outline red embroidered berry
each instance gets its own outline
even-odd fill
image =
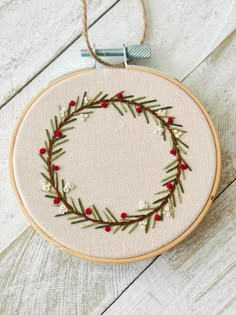
[[[57,171],[61,168],[57,165],[53,165],[53,170],[55,171]]]
[[[61,137],[62,136],[62,132],[60,130],[56,130],[54,133],[55,136],[57,137]]]
[[[42,154],[46,153],[46,148],[40,148],[39,153]]]
[[[77,103],[73,100],[71,100],[69,103],[70,106],[73,106]]]
[[[55,198],[53,201],[54,204],[59,204],[60,203],[60,199],[59,198]]]
[[[173,123],[173,118],[172,117],[168,117],[168,123]]]
[[[176,155],[176,150],[175,149],[171,149],[170,152],[170,154],[175,155]]]
[[[92,213],[92,209],[90,208],[86,208],[85,210],[85,214],[88,215],[90,215]]]
[[[171,189],[173,188],[173,185],[171,183],[167,183],[166,186],[166,188]]]
[[[161,216],[158,214],[156,214],[154,218],[156,221],[160,221],[161,220]]]
[[[108,107],[108,103],[104,101],[104,102],[101,103],[101,107],[103,108],[107,108]]]
[[[188,165],[184,163],[180,164],[180,168],[183,170],[186,170],[188,167]]]
[[[116,94],[117,98],[123,98],[123,94],[124,93],[120,92]]]
[[[136,112],[141,113],[142,112],[142,108],[139,106],[136,107]]]
[[[111,228],[108,224],[106,227],[105,225],[105,231],[108,232],[112,229]]]
[[[121,218],[124,219],[127,217],[127,213],[126,212],[122,212],[120,215]]]

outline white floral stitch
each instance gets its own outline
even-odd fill
[[[51,190],[51,184],[49,183],[46,184],[42,186],[43,191],[50,192]]]
[[[66,107],[63,107],[60,111],[60,117],[63,118],[64,118],[65,114],[67,110]]]
[[[81,122],[82,121],[86,121],[88,119],[89,115],[90,114],[81,114],[80,117]]]
[[[139,204],[141,210],[142,209],[148,209],[149,206],[147,202],[142,200],[141,200]]]
[[[158,127],[155,131],[154,129],[154,134],[162,135],[164,131],[164,129],[160,127]]]
[[[45,179],[41,179],[40,182],[41,185],[46,185],[47,184],[47,180]]]
[[[167,112],[166,110],[158,110],[158,115],[161,116],[166,116]]]
[[[67,209],[65,205],[63,204],[61,205],[60,206],[58,210],[58,213],[61,214],[63,214],[67,212]]]

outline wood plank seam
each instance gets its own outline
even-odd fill
[[[82,37],[82,32],[78,35],[65,47],[55,56],[42,68],[28,81],[16,92],[5,102],[0,106],[0,110],[4,107],[16,96],[26,87],[34,80],[45,70],[58,58],[69,48],[79,39]],[[114,4],[107,9],[94,21],[88,26],[88,29],[92,28],[101,18],[105,15],[115,6],[121,1],[119,0],[117,0]]]

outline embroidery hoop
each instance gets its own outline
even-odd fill
[[[212,122],[207,112],[204,107],[200,102],[186,87],[176,80],[171,78],[166,75],[154,70],[142,67],[128,66],[126,70],[133,70],[150,73],[165,79],[173,83],[188,94],[196,103],[203,113],[213,134],[216,151],[217,166],[216,169],[215,178],[211,193],[204,207],[196,220],[186,231],[173,241],[162,247],[156,250],[143,255],[127,258],[114,258],[116,259],[108,258],[104,258],[91,256],[80,253],[62,245],[61,243],[55,240],[43,230],[41,228],[33,219],[25,206],[18,191],[14,175],[13,162],[13,154],[16,137],[21,124],[28,111],[37,99],[44,93],[55,85],[70,77],[82,74],[91,71],[97,71],[93,69],[80,70],[67,75],[51,83],[34,97],[27,106],[21,115],[16,126],[12,139],[9,156],[9,161],[10,177],[13,189],[16,195],[18,202],[26,217],[34,228],[46,239],[53,244],[66,252],[73,255],[96,262],[115,263],[125,263],[138,261],[159,255],[175,246],[188,236],[198,225],[203,219],[210,207],[215,197],[219,183],[221,170],[221,157],[220,146],[216,131]]]
[[[87,255],[72,249],[55,240],[44,230],[36,223],[25,206],[18,190],[14,174],[13,157],[14,148],[17,135],[22,122],[26,114],[37,99],[48,90],[52,88],[57,84],[71,77],[79,75],[92,71],[96,71],[96,68],[81,70],[68,74],[54,81],[41,91],[32,99],[23,112],[19,119],[14,132],[11,143],[9,157],[9,161],[10,177],[13,189],[16,195],[18,202],[26,217],[34,228],[46,239],[51,243],[68,253],[89,260],[96,262],[113,263],[125,263],[138,261],[159,255],[175,246],[188,236],[198,225],[203,219],[211,205],[215,197],[219,183],[221,170],[221,157],[220,146],[216,131],[212,122],[207,112],[204,107],[196,97],[183,85],[178,81],[169,77],[168,75],[161,73],[155,70],[141,67],[127,65],[125,45],[123,48],[124,56],[124,63],[126,71],[132,70],[149,73],[167,80],[171,82],[188,94],[193,99],[204,115],[206,119],[213,136],[216,152],[216,169],[214,183],[208,199],[204,207],[197,218],[189,228],[174,240],[156,250],[148,252],[148,253],[141,255],[124,258],[105,258]],[[87,24],[85,14],[84,17],[84,24]],[[83,0],[83,5],[87,2]],[[141,1],[143,5],[143,0],[141,0]],[[145,18],[144,20],[145,24],[146,25]],[[146,32],[146,28],[144,33]]]

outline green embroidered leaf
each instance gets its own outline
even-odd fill
[[[173,107],[171,106],[165,106],[167,107],[162,107],[157,110],[164,110],[171,109]]]
[[[64,150],[63,152],[62,152],[55,156],[51,159],[51,162],[53,162],[66,153],[65,152]]]
[[[54,141],[53,146],[54,144],[54,143],[60,141],[68,136],[64,135],[62,135],[62,136],[58,138],[54,138]]]
[[[174,123],[167,123],[171,126],[184,127],[182,125]]]
[[[72,212],[68,212],[70,211],[66,212],[63,214],[58,214],[53,217],[59,217],[68,215],[74,213]]]
[[[177,141],[179,142],[187,148],[189,148],[189,146],[183,142],[183,141],[178,138]]]
[[[123,114],[121,110],[113,103],[112,102],[113,107],[123,116]]]
[[[54,148],[61,145],[62,144],[69,141],[70,140],[66,139],[61,141],[56,142],[53,146]]]
[[[143,112],[143,113],[145,117],[147,123],[149,124],[149,121],[147,113],[144,109]]]
[[[120,103],[122,108],[124,111],[125,112],[127,112],[126,106],[125,106],[123,102]]]
[[[72,122],[77,120],[77,118],[73,118],[67,121],[63,122],[63,126],[71,123]],[[61,136],[60,138],[62,138]]]
[[[54,117],[55,129],[58,129],[58,120],[56,114]]]
[[[135,223],[128,233],[130,234],[138,227],[139,223],[137,223],[139,222]]]
[[[76,220],[78,221],[71,222],[71,224],[76,224],[81,223],[87,221],[86,219],[82,219],[80,220]]]
[[[65,185],[64,180],[63,178],[61,181],[62,190],[62,194],[64,199],[67,200],[66,192],[64,190]]]
[[[131,105],[128,103],[127,104],[127,105],[134,118],[136,118],[136,116]]]
[[[155,195],[157,195],[169,192],[169,190],[167,189],[165,190],[163,190],[154,194]]]
[[[151,100],[149,100],[142,102],[138,103],[143,105],[145,104],[148,104],[158,101],[155,99]]]
[[[182,184],[181,179],[178,180],[180,181],[178,181],[180,189],[181,189],[182,193],[184,193],[183,185]]]
[[[55,129],[53,122],[52,118],[51,120],[50,118],[51,130],[52,128],[52,133],[54,133]]]
[[[73,207],[76,212],[78,212],[78,210],[72,197],[70,197]]]
[[[51,195],[48,194],[46,195],[45,196],[45,197],[53,199],[57,198],[57,195],[53,195],[49,194]]]
[[[178,168],[178,164],[177,166],[175,166],[167,170],[166,173],[168,173],[172,171],[173,170]]]
[[[115,221],[116,222],[118,222],[114,215],[112,213],[108,208],[105,208],[111,219]]]
[[[41,171],[40,173],[47,181],[51,183],[50,179],[43,173]]]
[[[96,212],[96,215],[99,219],[100,220],[102,221],[102,218],[97,209],[95,205],[92,205],[93,211],[95,214]]]
[[[96,101],[102,94],[104,92],[100,91],[91,101],[90,103],[92,103]]]
[[[51,152],[51,155],[54,155],[62,151],[64,149],[61,148],[59,149],[58,149],[55,151]]]
[[[61,131],[64,132],[74,129],[76,127],[69,127],[65,128],[62,128]]]
[[[164,200],[167,199],[165,198],[169,196],[167,194],[166,196],[154,201],[153,204],[159,203]]]
[[[118,226],[113,230],[113,234],[117,233],[121,228],[123,226],[120,225]]]
[[[40,153],[39,155],[40,157],[47,166],[47,161],[44,156],[43,157]]]
[[[79,107],[83,107],[84,103],[84,100],[87,95],[87,92],[85,91],[82,98],[81,106]]]
[[[51,138],[50,136],[50,133],[48,129],[46,129],[46,134],[48,138],[49,143]]]
[[[82,202],[80,198],[78,198],[78,202],[80,207],[80,209],[82,213],[85,213],[85,209]]]
[[[173,166],[174,164],[178,163],[178,160],[174,160],[170,162],[165,168],[166,170]]]
[[[148,217],[147,219],[147,223],[145,227],[145,233],[148,233],[150,225],[150,221],[151,217]]]
[[[79,106],[80,97],[78,96],[76,100],[75,107],[74,106],[74,111],[76,111]]]
[[[60,187],[58,185],[58,175],[56,171],[55,173],[55,178],[56,176],[55,182],[56,188]]]
[[[147,98],[145,97],[137,97],[139,98],[135,98],[130,101],[137,103],[136,102]]]

